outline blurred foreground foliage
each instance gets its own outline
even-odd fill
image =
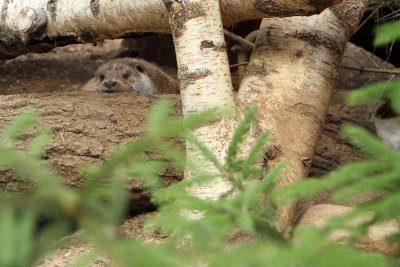
[[[78,259],[74,266],[88,266],[90,262],[99,257],[105,257],[111,266],[233,266],[316,267],[349,266],[353,267],[384,266],[400,266],[400,252],[389,256],[358,250],[356,243],[372,224],[400,219],[400,153],[363,129],[353,125],[344,125],[343,132],[348,141],[368,155],[369,159],[362,162],[349,163],[330,173],[322,179],[310,179],[274,190],[274,186],[286,164],[282,164],[267,172],[259,166],[265,150],[268,133],[261,134],[246,158],[239,155],[240,146],[248,133],[256,114],[255,107],[249,108],[235,131],[224,162],[219,162],[214,155],[191,134],[192,129],[222,118],[230,112],[212,110],[182,118],[170,117],[170,103],[161,100],[149,116],[147,135],[135,142],[122,145],[101,165],[87,166],[81,170],[86,182],[80,189],[74,189],[60,183],[56,175],[41,163],[40,158],[44,155],[51,136],[47,131],[38,134],[26,150],[19,150],[14,144],[38,118],[38,111],[30,110],[12,121],[4,128],[0,137],[0,170],[10,170],[33,185],[30,193],[10,192],[4,188],[0,195],[0,266],[21,267],[35,265],[47,253],[61,244],[60,240],[77,230],[83,230],[83,237],[95,247]],[[276,205],[300,200],[326,190],[335,190],[334,199],[343,200],[367,192],[376,192],[377,197],[361,203],[354,209],[343,216],[332,218],[322,228],[308,227],[297,227],[288,231],[280,228]],[[117,234],[118,228],[126,213],[129,196],[126,181],[133,176],[141,178],[146,189],[152,192],[154,203],[158,205],[157,215],[147,222],[147,227],[166,236],[163,242],[144,241],[137,237],[122,237]],[[386,82],[366,87],[352,93],[348,101],[352,105],[381,97],[389,98],[396,113],[400,113],[400,85],[398,80],[390,83]],[[190,194],[188,188],[212,181],[221,177],[228,180],[232,186],[232,191],[215,201],[200,199]],[[195,162],[187,162],[183,151],[172,144],[173,137],[190,142],[214,167],[213,171],[204,169]],[[158,171],[168,166],[190,170],[192,178],[163,188]],[[384,26],[378,30],[376,44],[382,45],[400,38],[399,23],[392,23]],[[337,229],[347,229],[352,236],[341,244],[329,242],[327,236]],[[143,155],[148,151],[156,151],[160,158],[150,160]],[[400,243],[400,236],[397,232],[388,238],[388,242]],[[356,225],[353,219],[366,214],[371,216]],[[194,212],[199,215],[196,219],[189,219]]]
[[[76,262],[76,266],[87,266],[90,261],[102,255],[110,261],[111,266],[191,266],[199,264],[216,266],[396,266],[398,255],[386,256],[357,250],[354,243],[370,224],[399,217],[400,185],[400,154],[358,127],[346,125],[344,133],[352,143],[371,156],[369,161],[348,164],[329,174],[326,178],[319,180],[310,180],[275,190],[274,185],[285,166],[285,162],[266,173],[258,164],[263,156],[268,133],[261,134],[247,157],[240,157],[238,151],[256,115],[256,108],[249,108],[234,133],[225,162],[219,162],[212,153],[191,134],[190,129],[221,118],[226,113],[212,110],[182,118],[169,117],[170,105],[167,101],[161,101],[154,109],[149,118],[147,135],[137,141],[123,145],[117,149],[109,159],[99,166],[87,166],[82,170],[86,183],[81,189],[74,189],[62,184],[53,173],[40,163],[40,158],[45,152],[50,136],[48,132],[41,133],[33,139],[29,148],[24,151],[15,148],[14,143],[37,118],[38,114],[35,110],[28,111],[8,124],[2,132],[0,144],[0,168],[10,169],[31,183],[34,188],[31,193],[2,192],[0,196],[0,266],[32,266],[50,250],[57,247],[58,241],[76,229],[82,229],[84,238],[90,241],[94,248]],[[275,203],[293,201],[320,191],[341,187],[336,197],[344,198],[360,192],[378,190],[387,192],[383,197],[361,205],[351,213],[321,228],[299,227],[290,232],[280,229]],[[125,183],[132,176],[140,177],[148,190],[152,191],[154,203],[159,206],[157,215],[147,222],[147,227],[168,236],[163,242],[157,244],[134,237],[121,237],[115,233],[125,213],[129,196]],[[232,191],[216,201],[202,200],[187,192],[189,187],[212,181],[221,176],[231,182]],[[206,170],[194,162],[186,162],[185,153],[171,144],[172,137],[188,140],[215,166],[214,171]],[[177,168],[189,168],[194,177],[164,188],[157,174],[160,169],[171,165]],[[359,234],[344,245],[327,242],[327,234],[336,229],[347,229]],[[372,210],[375,214],[370,221],[357,225],[347,223],[349,218]],[[144,157],[144,151],[157,151],[161,158],[151,160]],[[195,211],[203,216],[190,220],[190,213]],[[399,236],[391,236],[391,242],[399,242]]]

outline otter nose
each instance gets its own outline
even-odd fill
[[[116,84],[116,81],[112,80],[108,80],[104,82],[104,86],[108,89],[112,89]]]

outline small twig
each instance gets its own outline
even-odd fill
[[[390,45],[389,50],[387,53],[388,54],[386,60],[387,61],[389,61],[390,56],[392,55],[393,47],[395,43],[395,41],[392,41]]]
[[[235,34],[225,29],[224,30],[224,34],[228,37],[235,41],[250,51],[251,50],[254,48],[254,44]]]
[[[377,13],[381,7],[385,4],[385,1],[383,1],[380,5],[373,10],[373,13],[372,11],[366,19],[364,19],[364,20],[358,27],[354,32],[358,32],[358,29],[359,31],[361,27],[363,27],[368,20],[376,14],[374,13]]]
[[[382,22],[383,22],[388,19],[392,19],[400,15],[400,8],[399,10],[393,11],[393,12],[382,17],[376,20],[377,23]]]
[[[243,63],[239,63],[230,65],[230,68],[238,67],[239,66],[248,65],[249,62],[241,62]]]
[[[351,70],[355,70],[361,72],[381,73],[390,74],[400,75],[400,70],[394,70],[384,69],[366,68],[358,67],[360,68],[355,67],[343,66],[341,66],[341,68]]]

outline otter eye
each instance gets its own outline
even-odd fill
[[[130,74],[128,73],[124,73],[122,76],[123,79],[128,79]]]
[[[136,65],[137,72],[138,71],[142,73],[144,72],[144,67],[141,65]]]
[[[105,76],[103,74],[99,76],[99,78],[101,81],[104,80]]]

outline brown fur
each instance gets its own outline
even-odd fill
[[[117,58],[109,61],[103,65],[96,71],[95,75],[82,89],[86,91],[93,91],[110,93],[119,92],[137,92],[147,94],[175,94],[179,93],[179,82],[155,65],[144,60],[135,58]]]

